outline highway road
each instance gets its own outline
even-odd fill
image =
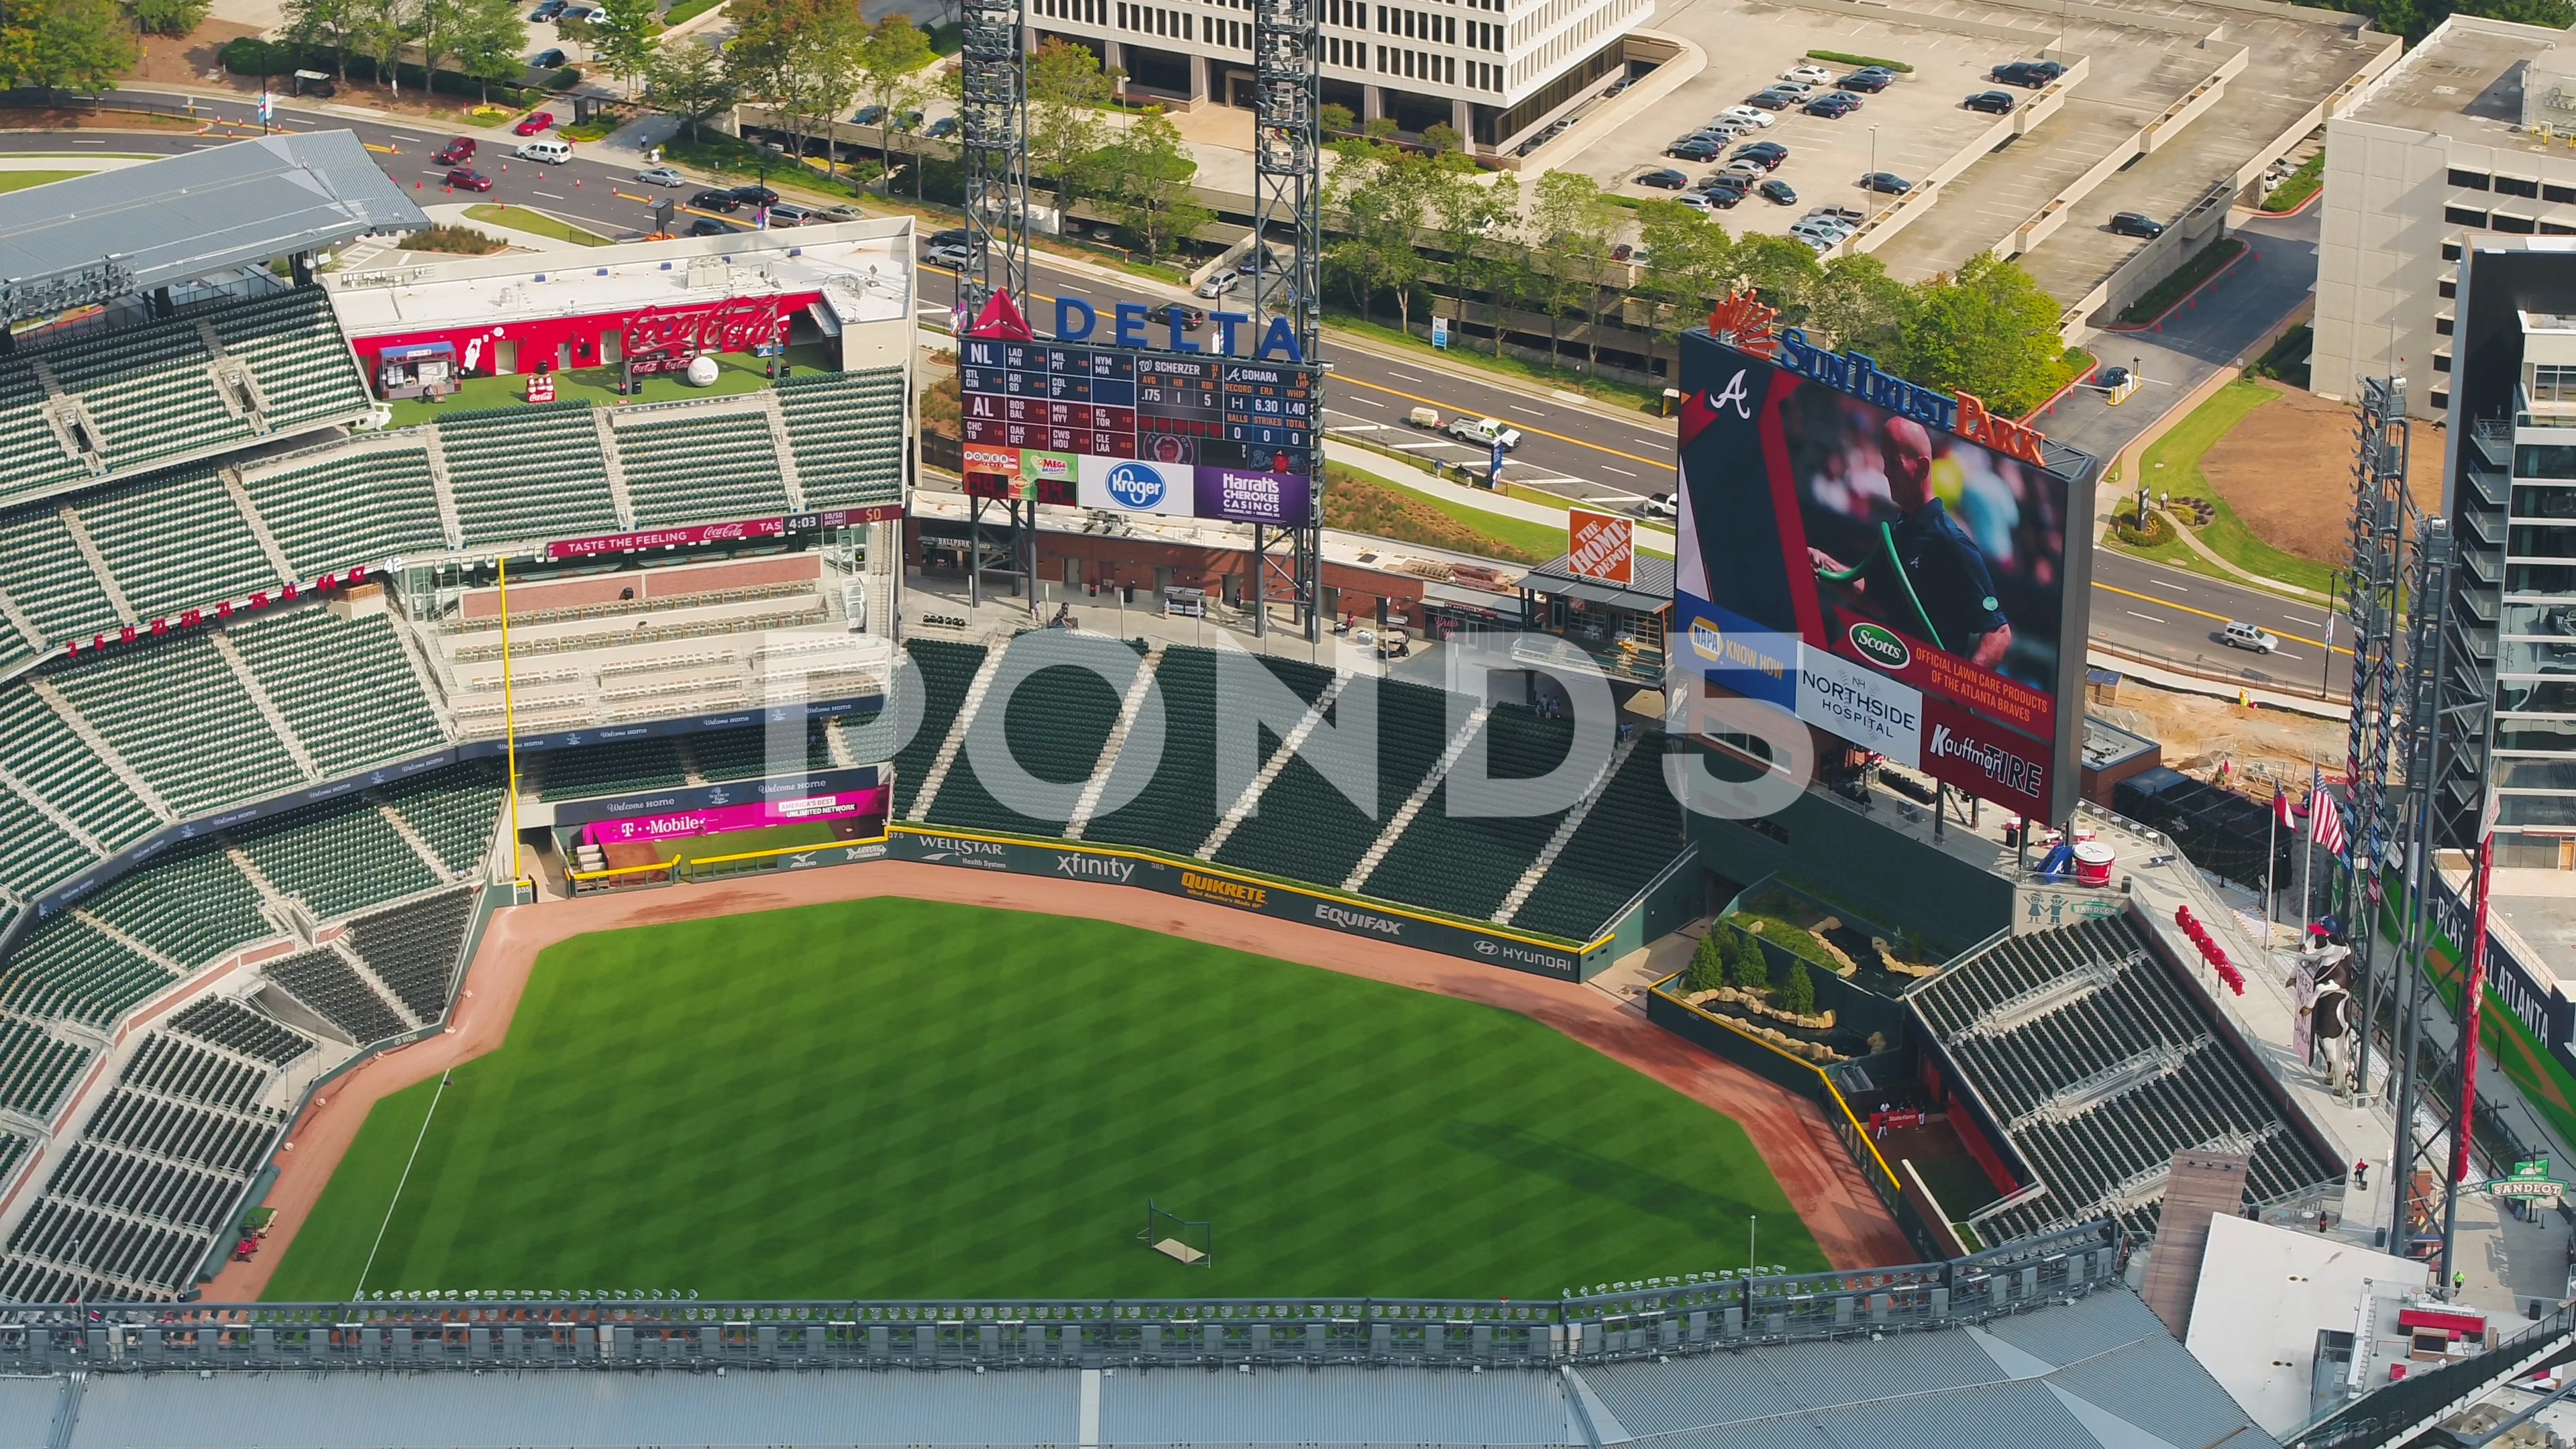
[[[1325,421],[1335,431],[1432,460],[1483,463],[1482,450],[1412,428],[1404,420],[1414,406],[1501,418],[1524,435],[1506,470],[1507,480],[1577,500],[1630,509],[1675,484],[1673,423],[1476,372],[1466,364],[1412,358],[1336,341]],[[2091,633],[2116,649],[2285,690],[2341,697],[2349,688],[2347,639],[2329,640],[2324,609],[2098,549],[2093,560]],[[422,205],[487,200],[530,206],[612,233],[649,229],[653,203],[666,198],[684,203],[695,187],[669,192],[632,181],[640,157],[589,144],[562,167],[508,159],[517,139],[503,130],[476,133],[484,149],[477,166],[496,183],[489,195],[448,194],[430,156],[448,134],[405,119],[278,106],[275,120],[287,130],[347,128],[356,132],[394,180],[415,187]],[[2221,306],[2194,320],[2199,331],[2119,338],[2115,351],[2148,353],[2144,368],[2160,389],[2187,389],[2296,303],[2302,259],[2313,246],[2311,218],[2308,234],[2261,241],[2265,266]],[[197,95],[194,103],[219,129],[210,135],[0,133],[0,152],[173,154],[257,133],[255,106],[235,98]],[[1105,316],[1117,300],[1159,302],[1177,294],[1155,284],[1042,256],[1032,264],[1033,324],[1048,325],[1056,296],[1080,297]],[[2056,433],[2107,456],[2155,419],[2148,408],[2108,409],[2081,395],[2066,402]],[[2224,647],[2219,629],[2229,619],[2256,623],[2281,639],[2280,652],[2262,657]],[[920,306],[925,315],[944,319],[954,296],[954,277],[925,265]],[[177,93],[131,90],[118,94],[170,105],[189,98]]]

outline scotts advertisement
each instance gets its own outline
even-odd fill
[[[1866,356],[1831,353],[1792,328],[1770,335],[1768,309],[1737,298],[1681,340],[1680,515],[1676,625],[1712,685],[1791,710],[1804,722],[2026,816],[2062,820],[2074,805],[2090,520],[2094,459],[2046,440],[2027,425],[1995,416],[1967,393],[1941,393],[1887,374]]]
[[[1078,499],[1081,507],[1130,513],[1188,517],[1303,527],[1311,518],[1311,479],[1305,475],[1221,467],[1085,456],[1078,459]]]

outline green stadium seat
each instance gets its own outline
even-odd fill
[[[638,528],[649,528],[679,523],[780,516],[791,511],[766,415],[735,412],[709,417],[683,408],[621,424],[614,434]]]
[[[418,445],[396,449],[321,456],[314,461],[247,479],[244,487],[300,576],[308,577],[362,563],[379,563],[392,558],[445,551],[446,545],[426,448]]]
[[[1650,741],[1634,750],[1510,923],[1516,928],[1585,942],[1597,935],[1613,915],[1664,870],[1686,846],[1681,808],[1662,778],[1662,753]]]
[[[900,502],[907,442],[903,435],[903,370],[888,368],[784,378],[775,387],[807,508],[822,509]]]
[[[506,542],[614,533],[621,527],[607,480],[606,466],[590,409],[579,401],[551,405],[452,415],[438,423],[441,447],[467,544]]]
[[[201,633],[173,638],[118,659],[56,672],[53,682],[123,758],[184,818],[284,789],[306,778],[208,636]]]
[[[228,832],[278,891],[303,901],[317,920],[332,920],[444,884],[377,809],[361,797],[298,810]]]
[[[906,640],[904,649],[917,668],[917,683],[924,695],[924,710],[919,726],[897,755],[894,815],[909,819],[914,800],[948,733],[954,726],[971,681],[981,667],[986,653],[982,646],[927,639]]]
[[[179,474],[81,495],[72,503],[123,593],[141,618],[169,617],[261,590],[274,590],[282,580],[212,470],[186,470]]]
[[[253,673],[327,778],[429,753],[445,744],[445,736],[393,632],[393,623],[383,615],[339,618],[323,605],[309,604],[233,624],[229,633]]]

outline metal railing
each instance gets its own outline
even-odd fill
[[[71,1304],[0,1306],[0,1373],[406,1368],[631,1369],[672,1366],[770,1368],[961,1368],[1156,1366],[1289,1363],[1548,1368],[1782,1342],[1959,1326],[2078,1297],[2119,1282],[2125,1254],[2117,1228],[2104,1222],[1948,1261],[1843,1272],[1764,1276],[1701,1272],[1548,1301],[1339,1297],[1012,1301],[768,1301],[424,1294],[327,1304]]]

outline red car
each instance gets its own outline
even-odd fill
[[[478,143],[471,138],[457,137],[452,139],[432,157],[433,163],[442,166],[458,166],[470,162],[477,152]]]
[[[490,192],[493,188],[493,182],[489,177],[464,167],[450,169],[445,178],[447,186],[453,189],[463,189],[476,192]]]
[[[514,127],[515,134],[523,137],[535,135],[555,125],[555,119],[550,112],[540,111],[530,114]]]

